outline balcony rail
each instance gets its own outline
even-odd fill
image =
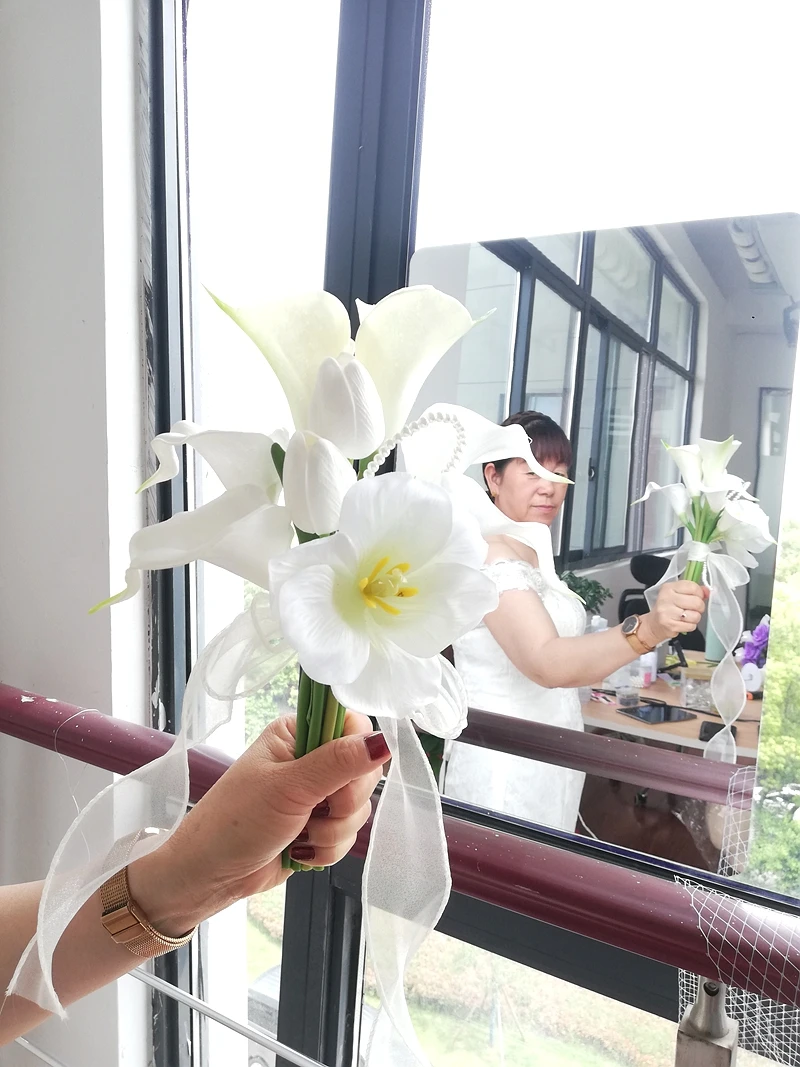
[[[702,932],[689,890],[675,882],[446,815],[445,825],[455,891],[675,967],[722,980],[792,1006],[800,1005],[800,937],[796,918],[721,894],[713,896],[713,919]],[[0,684],[0,732],[114,772],[126,773],[161,755],[171,744],[170,735],[112,718],[95,710],[82,709]],[[229,767],[232,759],[207,747],[190,751],[191,796],[196,801]],[[354,852],[364,857],[369,839],[369,823],[360,833]],[[659,752],[660,761],[670,753]]]

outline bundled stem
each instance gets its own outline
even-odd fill
[[[300,758],[328,741],[341,738],[344,728],[345,708],[338,702],[328,686],[311,679],[301,668],[298,687],[295,758]],[[289,849],[285,849],[282,855],[282,868],[295,871],[322,870],[318,867],[313,868],[291,859]],[[279,478],[283,482],[285,450],[275,442],[270,450]],[[305,532],[295,527],[300,545],[317,539],[317,535]],[[363,472],[371,457],[359,463],[359,474]]]

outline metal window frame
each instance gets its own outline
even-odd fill
[[[142,140],[148,152],[141,152],[144,190],[142,206],[146,216],[143,237],[143,321],[147,371],[148,435],[150,439],[185,417],[186,376],[184,358],[184,271],[181,237],[183,131],[180,127],[182,82],[179,61],[179,29],[183,12],[175,0],[149,0],[139,8],[140,63],[146,72],[146,83],[141,85],[143,122]],[[150,688],[158,697],[153,713],[153,726],[176,734],[179,728],[182,698],[191,663],[189,567],[156,572],[150,578]],[[191,1016],[187,1007],[155,990],[152,994],[153,1050],[155,1067],[192,1067],[191,1043],[184,1039],[191,1031]],[[185,474],[147,491],[148,521],[159,522],[187,509],[188,487]],[[155,975],[172,985],[190,991],[193,961],[191,945],[159,958],[154,965]]]

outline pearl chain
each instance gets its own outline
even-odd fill
[[[434,423],[447,424],[451,425],[455,430],[456,442],[451,458],[443,469],[442,473],[452,470],[460,458],[466,444],[466,435],[463,425],[455,415],[443,412],[435,412],[423,416],[419,419],[406,425],[399,433],[388,439],[381,445],[364,471],[363,478],[370,478],[375,476],[380,467],[392,451],[401,441],[409,438]]]

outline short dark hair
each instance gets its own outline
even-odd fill
[[[542,464],[563,464],[568,470],[572,467],[573,453],[571,443],[562,428],[551,417],[536,411],[524,411],[507,417],[501,426],[521,425],[528,436],[534,457]],[[512,459],[508,458],[492,461],[496,470],[501,473]],[[483,464],[484,480],[486,464]]]

